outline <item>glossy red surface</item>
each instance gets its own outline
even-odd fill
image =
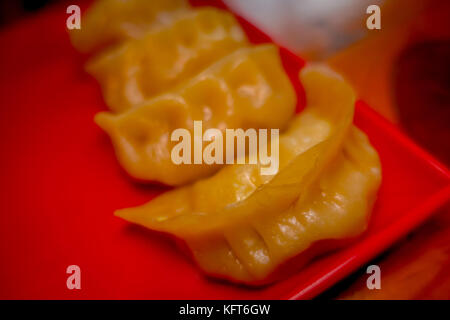
[[[450,173],[407,138],[396,128],[361,102],[357,103],[356,124],[366,132],[379,152],[382,161],[383,181],[367,233],[356,244],[316,260],[290,278],[264,288],[252,289],[208,279],[165,237],[127,223],[112,215],[114,210],[144,203],[166,189],[158,186],[143,186],[132,182],[122,171],[116,161],[108,138],[93,122],[93,114],[105,108],[97,83],[83,72],[83,59],[70,45],[65,27],[65,6],[53,8],[10,27],[0,32],[0,191],[0,298],[87,299],[95,298],[156,299],[184,298],[223,299],[309,298],[316,295],[372,258],[426,219],[433,210],[450,198]],[[73,264],[81,266],[82,289],[70,291],[66,286],[66,267]],[[282,50],[285,67],[293,80],[304,61]],[[268,39],[247,25],[249,36],[257,42]],[[300,108],[304,104],[301,86],[296,82]]]

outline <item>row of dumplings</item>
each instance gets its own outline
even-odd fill
[[[86,68],[100,82],[109,111],[99,113],[94,120],[111,136],[119,161],[130,175],[140,180],[158,181],[178,187],[139,207],[118,210],[115,215],[153,230],[168,233],[183,241],[197,264],[206,274],[235,282],[257,285],[271,282],[286,274],[286,266],[292,265],[296,268],[325,251],[340,246],[343,240],[356,237],[366,229],[381,178],[380,162],[377,153],[364,133],[353,125],[355,95],[352,89],[342,78],[324,67],[304,67],[299,76],[306,93],[307,107],[295,116],[296,94],[282,66],[277,48],[272,45],[251,46],[234,17],[227,12],[207,7],[191,9],[186,1],[99,0],[87,11],[83,29],[72,34],[72,41],[79,50],[95,54]],[[204,128],[278,128],[282,133],[279,140],[279,169],[274,175],[261,175],[261,164],[227,165],[174,165],[170,158],[170,132],[177,128],[193,129],[193,120],[202,120]]]
[[[170,140],[170,133],[177,128],[193,129],[193,120],[203,120],[203,130],[218,128],[223,131],[227,128],[273,128],[284,129],[295,111],[296,97],[291,84],[282,67],[277,47],[271,45],[251,46],[245,34],[232,14],[212,7],[190,8],[185,1],[137,1],[102,0],[95,3],[85,16],[82,29],[73,31],[71,40],[79,50],[98,53],[87,63],[87,71],[95,77],[101,85],[104,97],[110,111],[99,113],[94,120],[111,137],[119,162],[132,177],[142,181],[158,181],[172,186],[182,185],[210,175],[218,170],[219,166],[187,164],[180,166],[173,163],[170,156],[175,143]]]

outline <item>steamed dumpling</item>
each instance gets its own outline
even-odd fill
[[[109,45],[116,44],[128,39],[134,39],[142,37],[147,31],[156,29],[169,24],[178,16],[188,10],[190,7],[187,0],[97,0],[93,4],[82,17],[81,22],[81,29],[70,30],[70,35],[72,43],[79,51],[87,53],[97,51]]]
[[[228,12],[212,8],[203,8],[190,11],[175,20],[169,25],[156,31],[147,33],[143,38],[128,42],[122,46],[106,52],[94,59],[88,64],[87,69],[100,83],[106,103],[113,112],[122,112],[139,104],[153,96],[168,90],[178,84],[200,72],[209,65],[237,49],[248,45],[247,38],[235,18]]]
[[[380,163],[377,153],[363,132],[352,125],[354,105],[354,95],[352,89],[340,78],[330,72],[315,68],[306,68],[300,75],[305,89],[308,103],[307,108],[293,119],[288,129],[280,136],[280,170],[272,176],[261,176],[260,165],[228,165],[211,177],[188,186],[172,190],[139,207],[120,210],[116,212],[118,216],[151,229],[169,233],[185,241],[200,269],[210,275],[235,281],[256,284],[267,282],[280,265],[303,252],[319,240],[346,239],[357,236],[365,230],[381,179]]]
[[[291,83],[282,66],[277,47],[270,45],[263,45],[238,50],[209,67],[201,73],[174,89],[147,101],[121,114],[102,112],[97,115],[95,120],[111,137],[119,162],[131,176],[140,180],[157,181],[170,185],[181,185],[207,176],[218,170],[221,165],[195,164],[176,165],[171,158],[171,151],[178,142],[171,141],[171,133],[178,128],[188,129],[192,135],[194,120],[202,120],[203,132],[210,128],[217,128],[223,133],[226,129],[269,128],[284,129],[295,112],[296,96]]]

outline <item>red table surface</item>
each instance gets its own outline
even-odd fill
[[[368,231],[357,243],[313,262],[293,276],[270,286],[254,289],[218,282],[207,278],[167,239],[137,226],[131,225],[112,215],[115,209],[142,204],[161,192],[163,187],[137,185],[130,180],[119,167],[107,136],[93,123],[95,112],[106,109],[97,83],[83,71],[83,59],[70,45],[65,26],[65,7],[58,6],[24,20],[0,32],[0,196],[0,299],[30,298],[37,299],[90,299],[94,298],[157,299],[213,299],[308,298],[313,297],[369,260],[420,223],[450,197],[450,176],[447,170],[401,134],[398,130],[362,102],[358,102],[355,123],[366,132],[379,153],[382,161],[383,179]],[[295,83],[302,106],[302,90],[295,78],[304,61],[282,50],[285,67]],[[81,267],[81,290],[68,290],[66,286],[66,267],[73,264]],[[258,41],[266,39],[246,25],[252,39]]]

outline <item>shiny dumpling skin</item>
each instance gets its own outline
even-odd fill
[[[70,31],[70,35],[71,41],[75,48],[81,52],[87,53],[96,51],[110,45],[117,44],[125,40],[140,38],[147,32],[161,27],[170,24],[173,19],[189,10],[190,6],[187,0],[97,0],[88,9],[86,13],[82,15],[81,22],[81,29],[75,29]]]
[[[147,33],[143,38],[127,42],[123,46],[108,51],[93,59],[87,66],[87,71],[95,77],[101,85],[104,97],[109,108],[115,112],[122,112],[139,104],[157,94],[167,90],[199,72],[204,68],[235,50],[248,45],[245,34],[236,20],[230,13],[213,8],[202,8],[190,11],[175,20],[169,25],[156,31]]]
[[[222,229],[222,232],[212,232],[197,236],[188,237],[184,239],[199,267],[210,275],[236,282],[258,285],[265,284],[277,279],[280,275],[272,278],[278,267],[304,252],[320,240],[335,241],[354,238],[366,230],[381,178],[379,160],[376,152],[371,146],[366,136],[354,126],[348,135],[349,139],[345,141],[342,149],[335,158],[333,162],[307,190],[304,195],[282,212],[272,206],[269,212],[265,207],[259,215],[242,220],[238,224]],[[314,255],[320,255],[323,251],[318,250]]]
[[[145,220],[139,221],[160,231],[170,232],[180,236],[192,236],[225,224],[232,224],[234,220],[230,216],[218,215],[225,207],[241,205],[245,202],[248,210],[249,204],[248,198],[263,185],[275,185],[286,170],[288,166],[296,172],[293,178],[299,180],[309,171],[311,166],[319,159],[326,159],[325,155],[329,158],[339,149],[352,120],[354,97],[353,92],[344,81],[338,81],[334,77],[323,75],[319,72],[305,70],[303,84],[305,88],[308,101],[308,105],[306,109],[292,119],[288,128],[281,135],[279,141],[279,172],[274,176],[262,176],[260,164],[230,165],[225,166],[213,176],[182,188],[175,189],[160,196],[143,206],[133,209],[126,209],[126,218],[136,217]],[[330,145],[328,154],[318,152],[324,149],[325,141]],[[276,196],[268,196],[267,205],[271,204]],[[301,166],[293,167],[290,163],[295,159]],[[298,190],[293,188],[295,198],[298,194]],[[271,193],[278,194],[277,190],[272,188]],[[203,215],[195,215],[196,212],[207,213]],[[287,189],[283,187],[283,193],[287,194]],[[314,147],[316,149],[305,153]],[[339,98],[339,102],[332,101]],[[187,224],[192,228],[185,228]]]
[[[278,266],[301,253],[319,240],[352,238],[365,230],[381,177],[379,157],[365,135],[351,124],[353,116],[354,96],[350,87],[341,79],[327,71],[311,67],[302,71],[301,78],[307,97],[308,107],[292,121],[291,125],[280,138],[280,169],[275,176],[261,176],[258,165],[231,165],[223,168],[213,176],[188,186],[170,191],[140,207],[120,210],[116,212],[118,216],[151,229],[169,233],[185,241],[199,267],[208,274],[233,281],[251,284],[258,284],[266,282]]]
[[[135,179],[147,181],[158,181],[168,185],[182,185],[210,175],[219,169],[220,165],[194,164],[177,165],[172,162],[171,151],[178,142],[170,140],[172,131],[179,128],[189,129],[193,138],[193,120],[202,120],[203,133],[209,128],[220,129],[224,136],[225,129],[240,128],[271,128],[284,129],[295,112],[296,96],[293,87],[282,66],[277,47],[270,45],[262,45],[254,47],[239,49],[173,90],[149,100],[139,106],[120,114],[101,112],[95,118],[96,123],[110,135],[119,161],[126,171]]]

